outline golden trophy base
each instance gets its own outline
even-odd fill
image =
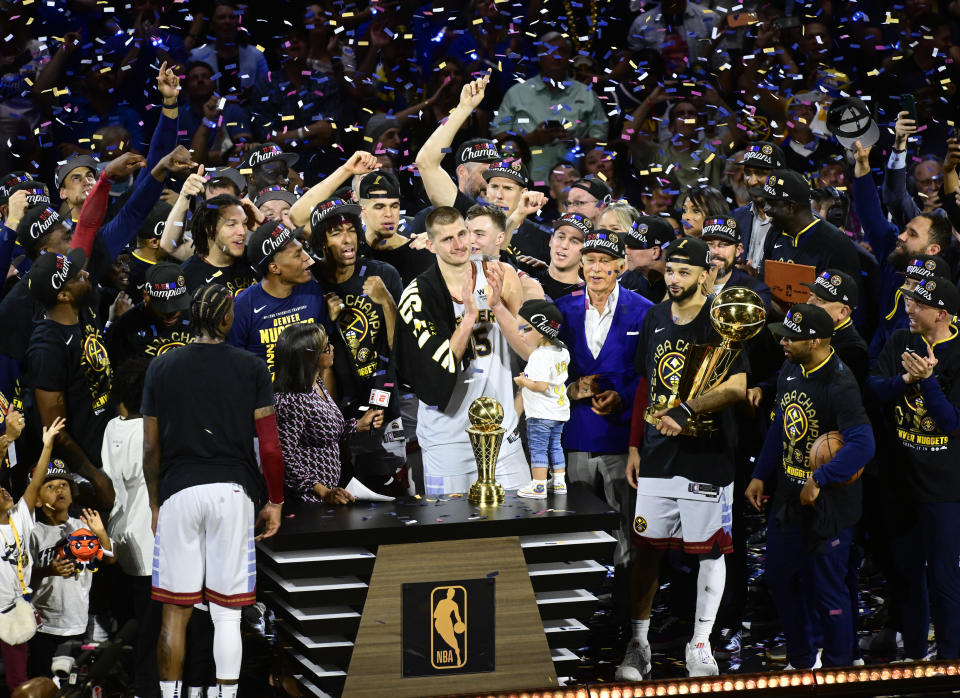
[[[717,428],[713,420],[710,415],[696,415],[688,421],[681,431],[681,435],[696,437],[707,436],[715,432]],[[662,405],[656,405],[658,406],[646,408],[644,416],[645,421],[650,424],[656,426],[661,421],[660,417],[654,417],[653,414],[669,407]]]
[[[486,483],[478,481],[471,486],[467,499],[470,503],[476,506],[483,507],[493,507],[498,506],[505,501],[505,493],[503,488],[499,482]]]

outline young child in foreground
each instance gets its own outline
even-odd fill
[[[528,443],[530,453],[533,479],[529,485],[518,490],[517,495],[524,498],[545,499],[547,495],[547,472],[552,468],[552,490],[554,494],[566,494],[564,453],[561,444],[563,426],[570,416],[569,402],[566,393],[567,370],[570,353],[558,338],[562,315],[554,304],[546,300],[534,299],[525,302],[520,308],[519,317],[527,323],[520,328],[524,344],[531,349],[524,372],[513,380],[520,388],[527,423]]]

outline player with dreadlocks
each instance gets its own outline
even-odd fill
[[[280,527],[283,496],[283,468],[269,372],[260,357],[225,343],[233,321],[233,296],[225,286],[210,283],[194,291],[191,307],[192,324],[199,338],[194,343],[162,355],[151,364],[146,377],[141,411],[144,419],[144,468],[156,535],[152,598],[163,603],[162,627],[158,647],[158,665],[162,698],[180,697],[185,631],[194,604],[208,600],[214,627],[214,648],[219,698],[236,697],[241,664],[240,608],[256,601],[254,528],[263,522],[264,530],[255,540],[272,536]],[[254,523],[254,502],[260,495],[258,467],[253,448],[254,438],[259,438],[260,461],[269,497]]]

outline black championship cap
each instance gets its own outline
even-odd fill
[[[918,285],[912,290],[901,289],[901,293],[919,303],[939,309],[945,310],[951,315],[955,315],[960,307],[960,293],[951,281],[942,277],[931,277],[919,281]]]
[[[311,214],[311,230],[313,234],[320,234],[319,230],[321,225],[325,222],[331,220],[339,220],[346,217],[351,217],[355,219],[359,219],[361,212],[361,207],[357,204],[340,199],[330,199],[319,204],[314,208]],[[359,222],[359,220],[354,220],[355,227]],[[361,232],[358,228],[356,231],[359,236]]]
[[[525,320],[537,331],[556,345],[563,346],[558,338],[563,319],[561,312],[552,302],[542,299],[532,299],[524,302],[518,312],[519,317]]]
[[[237,169],[230,167],[223,167],[221,168],[209,168],[205,170],[205,174],[208,178],[206,183],[220,183],[227,181],[233,184],[242,195],[247,185],[246,180]]]
[[[672,241],[666,249],[664,255],[666,264],[673,261],[678,263],[701,267],[705,269],[711,269],[711,256],[709,248],[706,243],[699,239],[685,236]]]
[[[10,196],[19,191],[26,191],[27,203],[28,208],[41,205],[48,206],[52,203],[46,187],[43,182],[32,180],[27,180],[16,184],[9,189]]]
[[[778,145],[765,141],[750,145],[743,151],[744,155],[740,164],[746,167],[750,167],[758,169],[781,169],[787,166],[785,156],[782,150]]]
[[[626,247],[633,249],[651,249],[655,247],[663,247],[676,239],[676,232],[665,217],[658,216],[640,216],[627,234]]]
[[[50,233],[58,225],[68,225],[52,207],[43,205],[27,209],[18,225],[16,241],[30,255],[35,254],[39,240]]]
[[[492,164],[482,175],[485,180],[489,182],[493,178],[500,177],[509,179],[518,183],[523,187],[529,187],[529,175],[527,169],[519,159],[511,161],[502,161]]]
[[[603,252],[617,259],[621,259],[625,258],[625,234],[619,233],[604,229],[593,230],[585,235],[585,240],[581,250],[581,255],[585,255],[590,252]]]
[[[879,130],[876,122],[872,119],[870,111],[866,104],[857,98],[848,97],[832,101],[827,112],[826,125],[828,129],[845,149],[855,149],[855,143],[859,140],[864,148],[874,145],[879,139]]]
[[[748,189],[751,196],[771,200],[791,200],[798,204],[808,206],[810,197],[810,186],[806,179],[798,172],[786,169],[773,170],[762,186]]]
[[[156,239],[160,239],[163,233],[166,221],[172,209],[170,204],[161,200],[154,204],[137,233],[137,237],[143,240]]]
[[[585,241],[587,236],[593,229],[593,225],[590,220],[576,213],[565,213],[555,219],[552,223],[553,230],[556,231],[559,227],[568,226],[579,230],[583,235]]]
[[[810,289],[813,294],[826,301],[840,302],[853,309],[857,307],[859,291],[854,278],[848,274],[838,269],[827,269],[818,275],[813,283],[803,283]]]
[[[28,290],[45,308],[55,305],[57,296],[67,283],[78,275],[86,262],[86,256],[81,247],[70,251],[69,255],[51,253],[40,255],[34,262],[27,276]]]
[[[919,255],[909,262],[903,274],[908,278],[916,280],[920,280],[936,276],[938,277],[949,278],[952,276],[950,266],[942,257],[934,255]]]
[[[358,188],[360,199],[400,199],[400,187],[398,179],[393,173],[382,170],[377,170],[364,176],[361,180]]]
[[[788,312],[782,323],[771,323],[768,327],[774,335],[795,340],[804,340],[833,337],[834,325],[832,318],[823,308],[807,304],[794,304]]]
[[[741,234],[736,222],[731,216],[726,218],[712,218],[705,221],[702,228],[701,239],[705,240],[712,239],[724,240],[734,244],[741,244]]]
[[[246,250],[247,260],[256,270],[263,273],[275,254],[297,237],[294,231],[286,227],[283,223],[275,221],[267,221],[256,229],[250,237],[247,243]]]
[[[500,162],[502,159],[497,146],[495,142],[489,139],[481,138],[477,138],[466,141],[460,145],[456,153],[455,164],[458,165],[470,162],[485,163],[493,163]]]
[[[296,202],[298,197],[293,193],[280,186],[272,186],[259,191],[254,200],[254,205],[258,208],[267,202],[277,200],[287,202],[291,207]]]
[[[61,188],[68,174],[75,169],[81,167],[85,167],[91,169],[96,177],[98,170],[99,161],[95,158],[89,155],[79,155],[69,159],[58,167],[56,171],[54,183],[57,189]]]
[[[68,470],[64,461],[60,459],[53,459],[48,465],[47,469],[44,475],[44,483],[56,480],[65,480],[71,483],[76,483],[74,475]]]
[[[245,174],[244,170],[252,171],[253,168],[277,160],[282,160],[286,163],[288,167],[293,167],[299,159],[299,155],[292,153],[286,153],[278,146],[274,144],[265,144],[257,148],[250,151],[244,161],[242,167],[241,174]]]
[[[580,189],[586,192],[595,198],[601,204],[608,203],[612,195],[612,190],[608,185],[597,177],[589,175],[569,185],[569,190]]]
[[[0,205],[7,204],[11,188],[17,184],[34,179],[31,175],[25,171],[17,171],[6,174],[0,179]]]
[[[191,303],[191,296],[188,292],[182,271],[178,265],[167,262],[160,262],[147,269],[145,276],[146,281],[144,288],[150,300],[151,307],[158,312],[163,313],[185,312],[189,310]]]

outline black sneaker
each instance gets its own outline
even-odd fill
[[[656,650],[664,650],[684,646],[692,635],[693,625],[691,621],[682,619],[672,614],[660,617],[655,624],[651,623],[649,638],[651,647]]]
[[[765,655],[767,659],[773,662],[782,663],[786,663],[786,646],[785,642],[776,642],[778,643],[772,644],[765,649]]]

